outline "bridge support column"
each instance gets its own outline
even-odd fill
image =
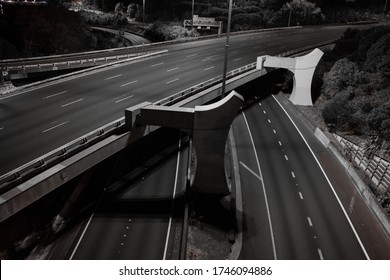
[[[233,120],[244,100],[242,96],[233,91],[223,99],[210,105],[200,106],[195,106],[195,108],[187,108],[164,106],[147,105],[141,108],[134,123],[128,125],[139,126],[153,125],[169,127],[181,129],[187,133],[192,137],[196,153],[197,163],[194,181],[192,190],[198,192],[216,194],[229,194],[230,192],[226,178],[224,164],[226,140]]]
[[[323,52],[317,48],[310,53],[304,56],[293,58],[283,57],[279,57],[267,56],[259,57],[257,61],[257,68],[262,69],[263,67],[282,68],[287,69],[294,73],[294,77],[293,84],[294,84],[292,93],[290,97],[291,102],[296,105],[312,106],[313,104],[311,96],[311,87],[313,75],[317,65],[323,54]]]

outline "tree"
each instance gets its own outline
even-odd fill
[[[120,2],[116,4],[115,7],[114,12],[115,14],[119,14],[119,15],[123,14],[124,8],[124,6],[122,2]]]
[[[330,71],[324,74],[323,81],[323,92],[326,98],[330,99],[334,96],[339,92],[344,90],[361,82],[363,78],[363,76],[357,64],[351,61],[346,58],[337,61],[333,66]]]
[[[305,0],[293,0],[283,5],[281,9],[277,12],[274,15],[270,20],[269,24],[276,26],[284,26],[288,25],[288,21],[290,18],[290,25],[311,25],[323,23],[325,20],[325,16],[322,14],[321,9],[316,6],[316,4],[309,2]]]
[[[135,18],[135,17],[137,10],[137,5],[133,3],[130,3],[127,8],[127,12],[126,12],[129,18]]]

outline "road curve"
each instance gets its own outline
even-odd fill
[[[239,158],[244,207],[244,224],[243,247],[240,258],[245,259],[365,259],[369,257],[359,237],[356,233],[333,191],[332,187],[301,136],[291,121],[273,97],[269,96],[244,111],[235,121],[233,128]]]

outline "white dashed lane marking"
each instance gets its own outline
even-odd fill
[[[82,97],[81,99],[76,100],[63,105],[60,107],[63,108],[73,104],[83,101]]]
[[[310,217],[307,217],[308,222],[310,227],[313,227],[313,225],[312,221]]]
[[[207,71],[212,69],[216,67],[214,66],[206,68],[205,67],[204,71]]]
[[[169,84],[177,81],[181,79],[179,78],[177,78],[166,82],[166,84]]]
[[[155,67],[165,64],[162,62],[160,63],[159,63],[151,65],[151,67]]]
[[[122,76],[122,74],[119,74],[117,75],[105,78],[105,80],[109,80]]]
[[[134,81],[129,82],[121,85],[120,87],[122,87],[130,85],[138,82],[138,80],[134,80]]]
[[[51,95],[49,95],[43,98],[43,99],[47,99],[60,95],[67,93],[67,91],[62,91]]]
[[[316,249],[318,250],[318,253],[321,260],[324,260],[324,257],[322,252],[320,248]]]
[[[42,131],[42,133],[45,133],[57,128],[64,125],[68,123],[70,121],[66,121],[66,122],[61,123],[57,125],[51,127],[47,129]]]
[[[115,102],[115,103],[119,103],[128,99],[132,98],[134,95],[130,95],[130,96],[125,97],[116,101]]]

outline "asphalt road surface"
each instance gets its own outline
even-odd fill
[[[165,160],[139,176],[134,180],[131,173],[119,178],[108,186],[103,198],[94,212],[79,230],[77,237],[73,242],[65,257],[69,259],[98,260],[117,260],[128,259],[148,260],[177,259],[181,241],[180,236],[182,228],[182,212],[179,201],[185,192],[188,161],[188,149],[182,147],[181,139],[177,144],[177,151]],[[57,256],[62,252],[52,251],[52,257]]]
[[[234,122],[233,128],[239,161],[242,187],[244,221],[243,244],[240,259],[367,259],[368,255],[358,235],[334,191],[331,184],[298,130],[273,96],[269,96],[241,113]]]
[[[224,53],[225,38],[217,38],[174,45],[154,47],[154,49],[167,49],[168,53],[162,56],[109,68],[84,75],[66,79],[0,98],[0,174],[4,174],[87,133],[123,116],[126,108],[144,101],[153,102],[211,78],[222,74]],[[340,37],[347,27],[337,27],[307,28],[232,36],[229,51],[228,71],[256,61],[256,57],[266,54],[274,55],[304,46]]]

